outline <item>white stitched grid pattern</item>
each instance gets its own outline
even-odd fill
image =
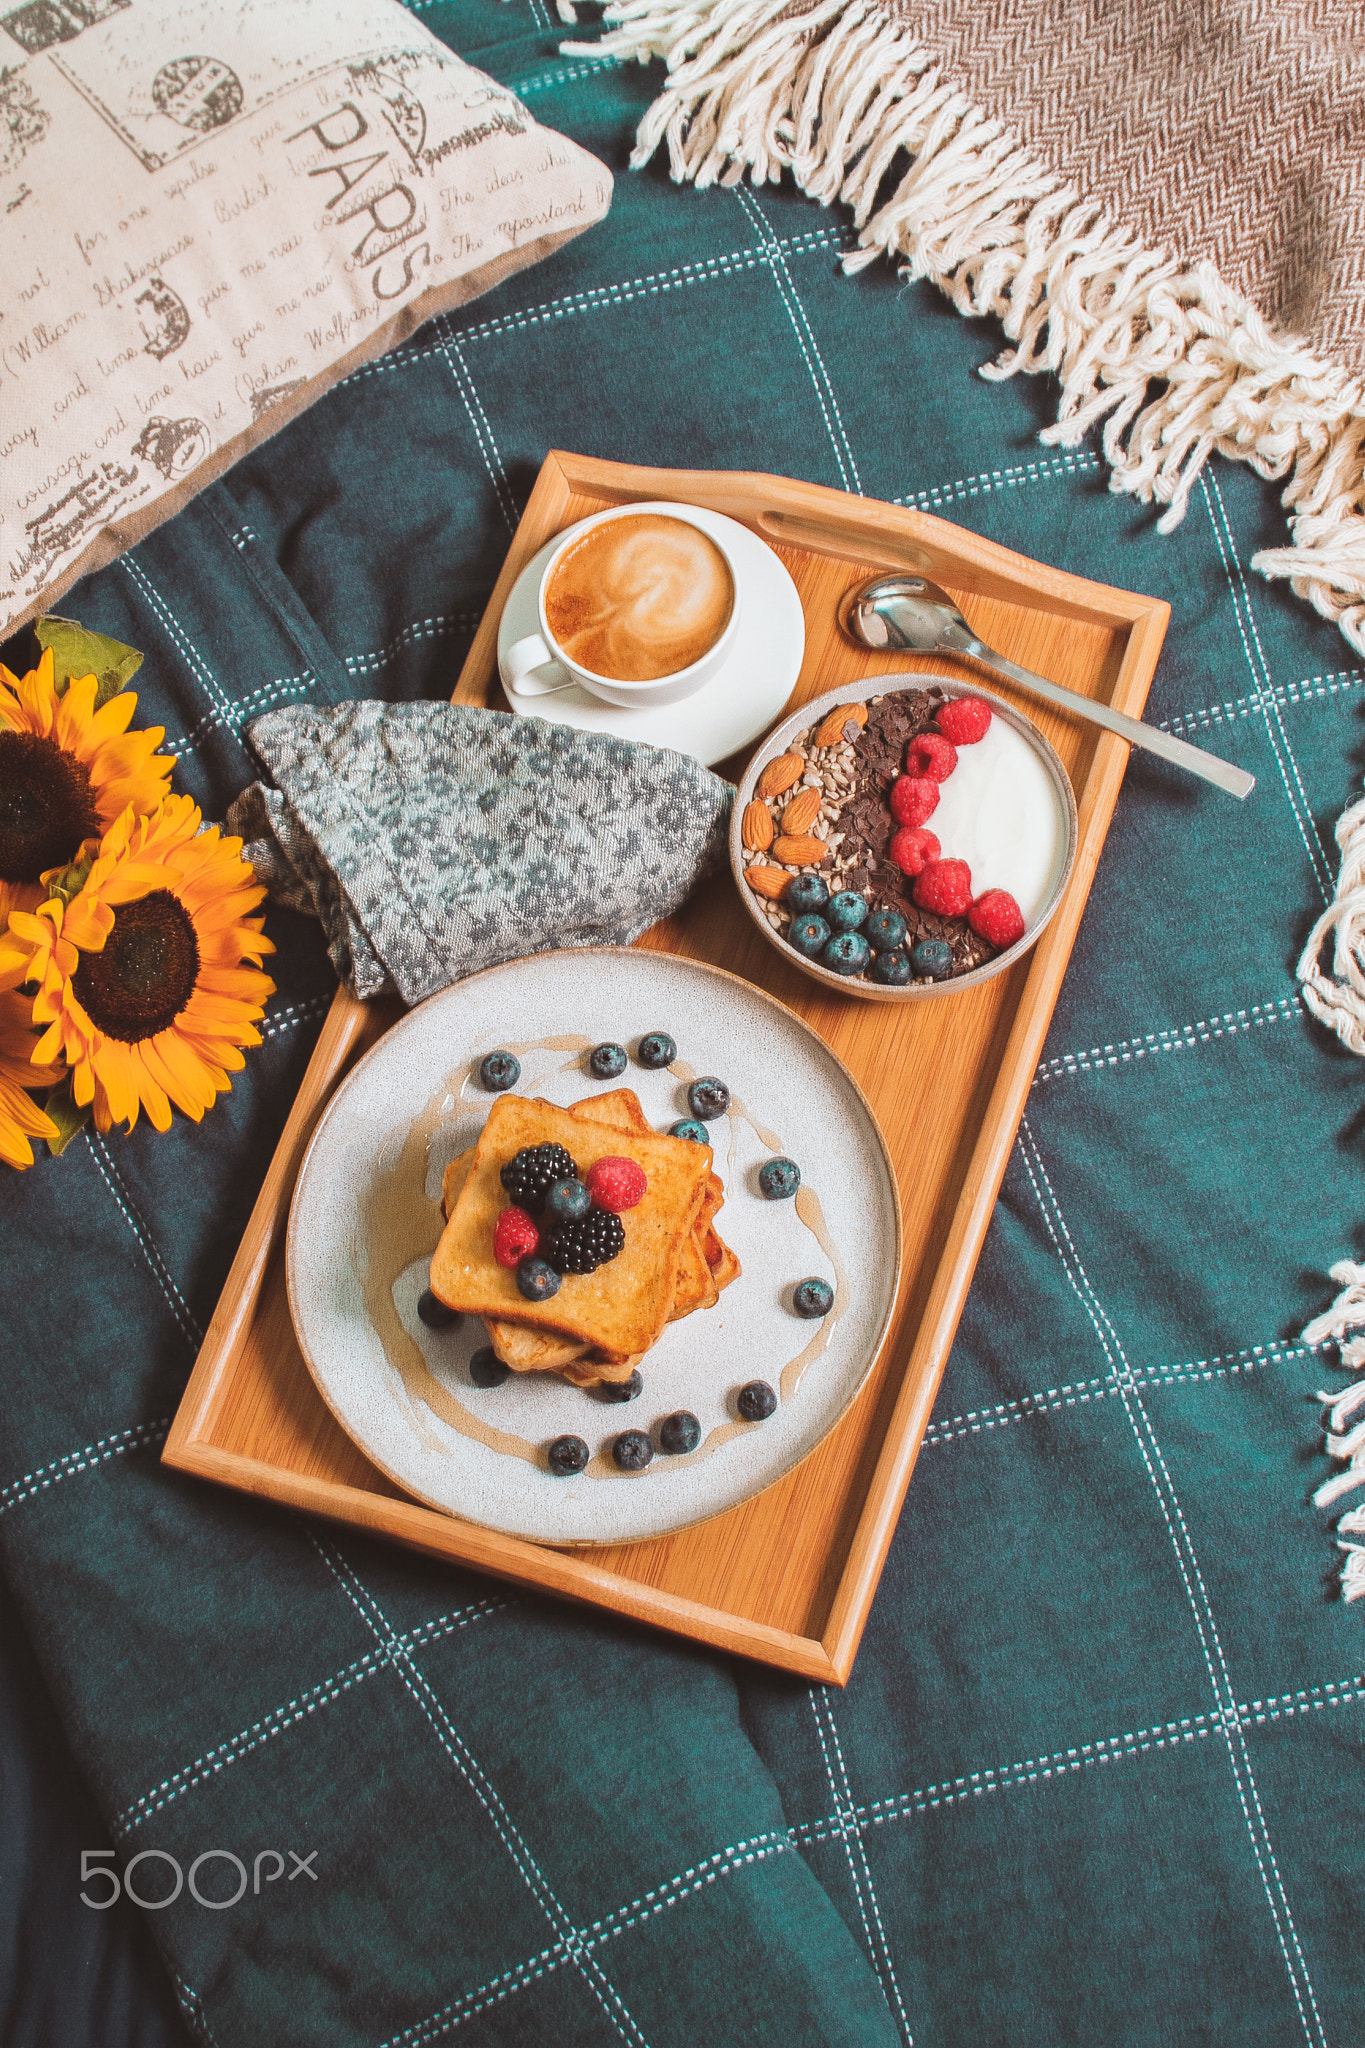
[[[528,330],[559,320],[733,275],[769,266],[773,260],[772,247],[736,249],[721,257],[706,258],[614,284],[571,293],[509,315],[495,317],[457,330],[462,343]],[[373,362],[359,366],[337,389],[372,376],[389,374],[440,354],[439,343],[400,348]],[[855,246],[856,238],[847,230],[827,229],[776,239],[776,247],[787,256],[827,249],[843,250]]]
[[[196,1352],[203,1341],[203,1332],[151,1239],[129,1196],[103,1138],[92,1126],[86,1132],[91,1156],[110,1193],[137,1241],[146,1263],[185,1337]]]
[[[410,646],[426,640],[438,639],[475,631],[483,615],[482,609],[430,617],[412,622],[397,633],[385,646],[371,652],[344,656],[343,663],[349,674],[355,676],[368,675],[386,666]]]
[[[892,498],[890,503],[922,510],[938,510],[951,504],[1014,488],[1097,472],[1101,465],[1095,456],[1083,452],[1033,460],[1027,463],[981,473]]]
[[[208,1750],[149,1789],[116,1815],[111,1826],[122,1834],[239,1759],[338,1698],[365,1679],[392,1665],[394,1652],[384,1648],[367,1653]],[[484,1599],[407,1631],[399,1642],[422,1646],[516,1603]]]
[[[1264,691],[1257,696],[1228,700],[1161,721],[1161,728],[1178,735],[1194,730],[1207,730],[1218,725],[1261,714],[1268,702],[1285,707],[1328,701],[1333,697],[1365,685],[1365,671],[1353,670],[1325,673]]]
[[[204,715],[183,737],[166,739],[163,743],[165,750],[177,753],[189,751],[206,731],[222,726],[237,737],[244,722],[280,699],[316,686],[316,678],[310,669],[300,675],[274,681],[231,703],[227,712],[215,710]]]
[[[172,1418],[167,1416],[113,1433],[78,1450],[67,1453],[0,1488],[0,1513],[78,1474],[92,1470],[109,1460],[138,1449],[160,1444],[168,1433]]]
[[[1200,488],[1223,566],[1243,649],[1257,689],[1257,702],[1292,812],[1325,903],[1332,899],[1333,879],[1304,789],[1301,775],[1276,702],[1253,611],[1217,476],[1206,470],[1200,475]]]
[[[808,1697],[815,1723],[828,1783],[835,1802],[835,1821],[841,1833],[870,1959],[880,1979],[884,1997],[888,1984],[898,2018],[901,2035],[909,2048],[914,2045],[899,1988],[862,1833],[857,1827],[844,1826],[845,1813],[851,1818],[854,1808],[849,1779],[828,1689],[813,1687]],[[821,1721],[822,1708],[839,1768],[838,1782]],[[863,1895],[864,1883],[878,1932],[874,1943]],[[845,1797],[840,1800],[840,1783]]]
[[[319,995],[269,1014],[256,1026],[263,1040],[282,1035],[305,1023],[325,1015],[333,999],[330,995]]]
[[[579,1943],[571,1921],[548,1883],[497,1793],[469,1748],[456,1731],[436,1694],[387,1620],[378,1603],[335,1543],[324,1543],[310,1527],[308,1535],[341,1588],[376,1637],[394,1652],[393,1666],[448,1757],[487,1816],[518,1873],[543,1912],[567,1943],[569,1956],[621,2039],[635,2041],[638,2048],[649,2048],[644,2036],[601,1968]]]
[[[523,99],[536,93],[606,71],[619,68],[619,61],[614,56],[564,66],[552,72],[534,75],[526,80],[517,82],[513,89]]]
[[[795,1844],[791,1830],[780,1834],[768,1833],[739,1841],[690,1868],[605,1917],[574,1930],[575,1939],[584,1952],[660,1914],[733,1871],[750,1867],[792,1850]],[[550,1974],[569,1959],[568,1943],[562,1939],[454,2000],[431,2015],[389,2039],[382,2048],[420,2048],[526,1985]]]
[[[1303,1015],[1302,999],[1297,993],[1180,1027],[1164,1028],[1139,1038],[1091,1048],[1083,1053],[1064,1053],[1040,1064],[1034,1078],[1034,1087],[1054,1078],[1124,1065],[1158,1053],[1190,1049],[1250,1030],[1256,1026],[1289,1020]]]
[[[1079,1256],[1027,1117],[1020,1122],[1020,1150],[1047,1230],[1064,1273],[1094,1329],[1131,1426],[1166,1528],[1191,1612],[1254,1857],[1306,2039],[1327,2048],[1316,1999],[1265,1821],[1241,1722],[1235,1715],[1234,1697],[1216,1619],[1175,1486],[1122,1345]]]
[[[119,564],[151,606],[160,624],[196,678],[201,682],[211,699],[215,700],[229,726],[232,718],[232,704],[194,646],[187,632],[155,587],[131,551],[120,558]]]
[[[1038,1415],[1109,1399],[1118,1391],[1109,1379],[1098,1377],[1089,1380],[1031,1393],[985,1409],[963,1412],[931,1423],[923,1440],[924,1446],[940,1445],[1005,1427]],[[1168,1369],[1134,1370],[1132,1384],[1141,1388],[1207,1383],[1217,1379],[1229,1379],[1325,1351],[1327,1346],[1285,1345],[1274,1341]]]

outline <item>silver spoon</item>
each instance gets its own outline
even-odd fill
[[[880,575],[851,592],[842,603],[841,622],[849,636],[879,650],[951,651],[966,654],[1060,708],[1114,732],[1135,747],[1157,755],[1244,799],[1255,786],[1255,777],[1197,747],[1041,677],[992,651],[976,636],[949,595],[936,584],[911,574]]]

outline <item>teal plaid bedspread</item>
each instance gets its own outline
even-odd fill
[[[1307,1499],[1323,1472],[1312,1392],[1335,1373],[1294,1334],[1330,1297],[1325,1266],[1360,1243],[1363,1070],[1302,1013],[1291,964],[1334,879],[1333,820],[1360,787],[1365,678],[1333,630],[1244,567],[1280,531],[1273,486],[1215,465],[1173,540],[1108,490],[1096,453],[1040,451],[1049,393],[975,378],[997,338],[885,271],[841,276],[846,222],[784,191],[673,189],[659,168],[621,177],[606,225],[356,375],[63,607],[146,651],[140,706],[182,756],[176,782],[216,817],[254,773],[242,729],[272,704],[447,695],[545,450],[553,444],[636,462],[774,470],[930,510],[1067,569],[1167,597],[1174,612],[1148,715],[1253,769],[1259,787],[1245,805],[1135,758],[852,1682],[820,1689],[542,1600],[163,1471],[156,1455],[333,989],[316,927],[275,914],[278,991],[245,1077],[203,1126],[80,1140],[63,1159],[2,1180],[5,1416],[0,1525],[5,1570],[74,1753],[137,1892],[155,1902],[207,1851],[230,1850],[261,1883],[224,1911],[181,1895],[147,1914],[190,2028],[219,2048],[424,2048],[429,2041],[688,2048],[699,2044],[1350,2044],[1361,2041],[1363,1613],[1336,1600],[1330,1531]],[[620,171],[652,77],[560,55],[546,1],[428,0],[422,18]],[[46,1845],[76,1911],[80,1845],[69,1830]],[[229,1897],[236,1869],[222,1857],[199,1865],[202,1896]]]

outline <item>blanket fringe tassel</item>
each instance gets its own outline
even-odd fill
[[[845,266],[856,271],[885,254],[910,278],[933,280],[963,315],[997,317],[1011,346],[981,372],[991,379],[1048,371],[1062,384],[1058,418],[1040,439],[1070,448],[1099,425],[1112,490],[1165,506],[1158,530],[1174,529],[1211,452],[1284,482],[1292,545],[1259,551],[1252,567],[1288,582],[1365,655],[1365,381],[1317,355],[1304,340],[1273,333],[1252,304],[1228,286],[1211,263],[1187,264],[1146,246],[1060,178],[944,78],[938,58],[878,0],[611,0],[603,41],[563,46],[575,54],[667,62],[668,82],[641,122],[631,162],[638,169],[666,142],[673,178],[698,184],[779,181],[786,170],[809,197],[851,206],[860,244]],[[1365,805],[1356,805],[1337,827],[1345,859],[1336,898],[1298,966],[1308,1006],[1356,1052],[1365,1055]],[[1335,984],[1317,966],[1327,932],[1336,933]],[[558,0],[562,18],[574,20],[573,0]]]
[[[1342,1469],[1318,1488],[1313,1497],[1315,1506],[1327,1508],[1365,1482],[1365,1336],[1347,1337],[1348,1330],[1365,1328],[1365,1265],[1343,1260],[1329,1270],[1340,1291],[1328,1310],[1311,1322],[1302,1333],[1303,1341],[1314,1346],[1328,1340],[1337,1343],[1340,1366],[1359,1375],[1347,1388],[1318,1393],[1317,1398],[1324,1406],[1325,1454],[1341,1463]],[[1362,1503],[1342,1515],[1337,1523],[1337,1548],[1345,1554],[1341,1577],[1342,1597],[1349,1602],[1365,1596],[1365,1543],[1346,1540],[1353,1536],[1365,1536],[1365,1507]]]

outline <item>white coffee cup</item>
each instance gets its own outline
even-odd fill
[[[602,700],[630,708],[674,704],[693,694],[714,677],[731,651],[739,626],[741,598],[739,574],[728,542],[704,510],[670,501],[651,501],[618,506],[574,525],[562,537],[541,573],[536,597],[540,631],[513,642],[503,653],[501,665],[507,690],[521,700],[549,694],[578,685]],[[703,532],[727,563],[734,595],[729,618],[716,640],[691,665],[661,677],[631,680],[599,674],[570,657],[549,627],[546,610],[546,594],[564,555],[600,525],[647,514],[675,520]]]

